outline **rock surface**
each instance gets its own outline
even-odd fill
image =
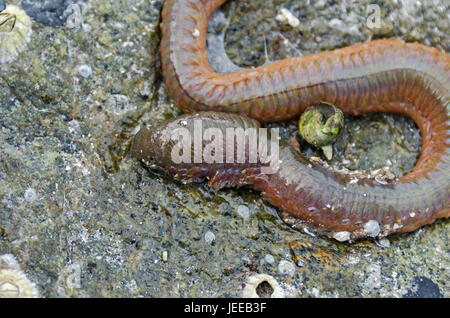
[[[275,278],[287,297],[428,297],[449,297],[449,222],[444,220],[409,234],[389,238],[390,244],[379,244],[375,239],[347,244],[297,231],[284,224],[274,208],[263,203],[258,194],[244,189],[214,192],[205,184],[181,185],[145,169],[127,153],[131,138],[142,124],[155,122],[181,114],[169,98],[161,79],[159,44],[160,0],[96,1],[56,1],[62,8],[52,8],[47,4],[39,7],[42,12],[33,19],[33,34],[27,49],[13,62],[3,67],[0,76],[0,254],[14,254],[29,279],[35,283],[40,295],[46,297],[189,297],[242,296],[242,282],[255,273],[265,273]],[[249,0],[226,3],[221,21],[229,21],[224,46],[232,62],[244,68],[265,63],[265,46],[269,60],[327,50],[378,37],[401,37],[409,41],[418,41],[448,51],[450,33],[445,9],[440,0],[408,1],[382,1],[380,29],[372,30],[366,26],[368,1],[351,2],[347,1],[266,1]],[[420,151],[420,134],[412,121],[397,116],[377,114],[360,118],[347,118],[347,130],[334,148],[336,154],[330,164],[340,168],[373,170],[388,167],[396,176],[410,171]],[[295,28],[276,19],[283,7],[301,22]],[[283,123],[283,138],[294,137],[296,123]],[[280,262],[291,262],[290,275],[279,273]],[[225,28],[219,22],[210,28],[213,38]],[[310,157],[321,155],[302,144],[302,148]],[[247,217],[242,217],[243,206],[248,210]],[[19,6],[20,0],[8,1]]]

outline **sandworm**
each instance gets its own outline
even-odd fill
[[[337,240],[352,240],[367,236],[379,236],[412,231],[439,218],[449,217],[450,185],[450,57],[439,50],[416,43],[406,43],[401,40],[378,40],[332,51],[278,61],[261,67],[224,74],[215,72],[209,64],[206,49],[206,27],[211,14],[226,0],[166,0],[163,9],[161,53],[164,80],[170,95],[183,111],[193,113],[140,131],[133,142],[132,153],[150,166],[157,166],[177,178],[187,180],[209,179],[210,185],[217,189],[222,187],[247,186],[261,192],[264,200],[277,207],[285,214]],[[323,101],[336,105],[346,114],[357,115],[373,112],[393,112],[411,117],[419,126],[423,138],[422,151],[413,171],[386,185],[367,179],[351,182],[348,176],[330,171],[308,162],[306,158],[290,146],[282,142],[279,149],[280,167],[275,174],[262,174],[260,166],[253,164],[174,164],[169,156],[175,143],[164,137],[168,130],[183,127],[192,129],[191,120],[200,119],[209,127],[215,126],[221,130],[231,127],[259,127],[259,123],[281,121],[298,117],[306,107]]]

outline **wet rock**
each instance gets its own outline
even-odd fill
[[[422,276],[418,276],[413,278],[413,291],[408,292],[408,294],[404,297],[411,298],[442,298],[443,296],[440,290],[438,285],[434,283],[431,279]]]
[[[33,23],[33,33],[27,49],[3,71],[0,80],[0,254],[14,254],[21,262],[21,269],[43,297],[241,297],[244,278],[262,270],[277,281],[287,295],[298,297],[324,296],[335,297],[399,297],[416,292],[412,282],[418,272],[432,281],[444,297],[450,297],[442,265],[448,257],[448,220],[441,221],[410,234],[390,237],[390,246],[379,246],[372,240],[343,245],[318,233],[314,236],[292,229],[281,220],[277,210],[262,201],[259,194],[244,188],[213,191],[204,183],[182,185],[158,173],[149,171],[127,154],[131,138],[141,126],[174,117],[181,113],[173,104],[162,83],[159,50],[161,1],[149,0],[111,1],[89,1],[80,29],[74,29],[70,19],[57,28],[51,28],[39,22]],[[223,9],[224,20],[230,22],[222,44],[235,64],[247,67],[265,63],[264,41],[270,61],[340,47],[366,40],[371,32],[365,25],[367,2],[320,1],[320,10],[302,1],[268,1],[250,0],[228,2]],[[358,118],[347,118],[345,134],[335,147],[331,165],[341,168],[372,171],[389,167],[389,172],[397,176],[411,170],[420,152],[421,138],[415,124],[398,116],[375,114]],[[441,12],[442,1],[421,1],[424,10],[415,10],[408,18],[394,1],[383,2],[382,17],[405,29],[397,35],[407,39],[413,36],[436,47],[449,42],[447,30],[439,25],[447,19],[445,10]],[[274,20],[283,6],[302,22],[296,29]],[[276,123],[283,139],[289,140],[296,131],[296,123]],[[329,22],[333,19],[343,21],[350,31],[356,26],[360,33],[332,29]],[[278,260],[285,260],[296,271],[293,276],[280,274]],[[297,259],[291,259],[288,246],[291,241],[299,245]],[[210,230],[215,236],[215,244],[207,245],[204,236]],[[86,78],[79,73],[80,65],[88,65],[92,70]],[[269,295],[271,284],[261,284],[260,295]],[[304,145],[300,146],[307,155],[321,157]],[[43,1],[27,1],[38,12]],[[300,270],[296,265],[299,259],[305,262]],[[379,180],[391,183],[391,176]],[[266,257],[269,253],[273,258],[273,264]],[[369,271],[371,263],[379,266]],[[412,36],[408,30],[417,30]]]

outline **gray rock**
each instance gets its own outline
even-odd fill
[[[85,0],[23,0],[22,5],[23,9],[27,12],[27,14],[31,17],[36,21],[45,25],[53,27],[60,27],[64,25],[68,17],[72,14],[71,10],[67,10],[69,6],[75,4],[79,2],[85,2]]]
[[[448,219],[396,239],[386,248],[369,241],[341,244],[318,234],[314,237],[290,228],[282,222],[277,210],[262,201],[259,194],[244,188],[211,191],[205,183],[183,185],[157,173],[149,171],[127,154],[132,137],[141,126],[174,117],[181,113],[168,96],[160,74],[159,27],[162,1],[148,0],[111,1],[107,0],[91,1],[83,16],[83,28],[75,30],[47,2],[26,0],[42,23],[33,23],[33,35],[28,47],[0,75],[0,254],[14,254],[42,297],[210,297],[218,295],[242,297],[241,285],[256,269],[276,278],[287,297],[308,297],[316,295],[335,297],[401,297],[416,292],[450,297],[447,275],[442,275],[448,248]],[[271,60],[341,47],[366,40],[371,32],[365,25],[367,1],[350,2],[330,1],[317,10],[306,2],[247,0],[226,4],[224,17],[230,21],[223,46],[232,62],[243,68],[265,63],[264,41]],[[420,151],[421,142],[420,133],[413,123],[400,116],[378,114],[346,119],[346,131],[337,144],[331,165],[353,169],[378,169],[390,158],[392,171],[396,176],[411,170]],[[445,26],[446,14],[441,1],[423,0],[419,12],[408,17],[394,1],[386,1],[383,20],[392,23],[399,32],[385,37],[400,37],[439,47],[449,42]],[[300,31],[283,25],[274,20],[281,7],[286,7],[301,20]],[[276,260],[285,260],[294,276],[280,274],[278,266],[262,265],[264,256],[270,254]],[[267,126],[280,128],[280,136],[286,141],[296,135],[296,123],[275,123]],[[380,277],[375,289],[367,289],[361,282],[372,282],[373,273],[366,270],[372,264],[379,264]],[[337,18],[357,33],[333,30],[328,23]],[[85,78],[78,74],[78,65],[90,65],[93,74]],[[414,278],[418,271],[432,282],[421,288]],[[214,246],[206,244],[204,236],[208,231],[215,232]],[[301,145],[306,156],[317,156],[313,150]],[[358,262],[346,262],[350,251]],[[66,6],[69,2],[51,1],[56,6]],[[239,205],[246,207],[241,211],[247,219],[236,213]],[[43,22],[59,27],[49,29]],[[298,272],[295,264],[305,264]]]

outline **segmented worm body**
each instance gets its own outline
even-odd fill
[[[406,43],[401,40],[379,40],[332,51],[278,61],[266,66],[225,74],[215,72],[209,64],[206,49],[206,35],[207,23],[212,13],[226,0],[165,0],[163,11],[161,53],[164,78],[169,93],[180,108],[186,112],[209,111],[236,113],[244,116],[208,112],[189,115],[143,130],[137,135],[133,145],[133,154],[151,165],[159,166],[172,175],[183,179],[207,177],[214,188],[245,185],[261,192],[264,199],[288,215],[339,240],[351,240],[373,234],[373,228],[380,227],[379,236],[411,231],[421,226],[450,215],[450,59],[448,55],[430,47],[414,43]],[[311,163],[288,144],[280,143],[280,168],[276,174],[262,174],[258,165],[226,165],[201,163],[188,165],[172,163],[170,154],[174,144],[163,137],[162,131],[179,127],[193,128],[188,122],[196,118],[222,129],[229,127],[257,127],[259,122],[283,121],[298,117],[306,107],[324,101],[337,105],[345,114],[356,115],[372,112],[392,112],[409,116],[418,124],[423,138],[422,153],[412,172],[387,185],[364,179],[354,182],[347,176],[329,171]]]

